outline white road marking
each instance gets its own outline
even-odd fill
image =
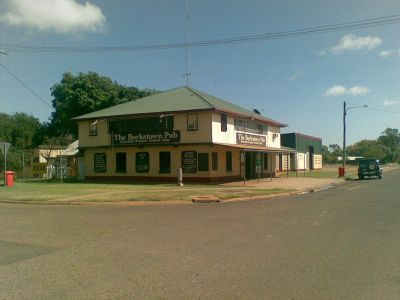
[[[353,190],[357,189],[361,187],[360,185],[356,186],[355,186],[348,189],[349,190]]]

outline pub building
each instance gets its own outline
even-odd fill
[[[86,179],[93,180],[115,179],[137,181],[141,180],[166,181],[176,180],[178,169],[182,168],[184,182],[193,181],[207,182],[244,180],[274,176],[279,169],[279,159],[282,155],[288,159],[293,149],[281,147],[280,138],[280,129],[286,125],[263,116],[256,112],[248,110],[195,89],[184,86],[77,117],[73,119],[78,122],[79,148],[83,165],[80,169]]]

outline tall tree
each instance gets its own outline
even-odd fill
[[[389,158],[388,156],[388,161],[394,162],[400,160],[400,134],[398,129],[391,128],[387,128],[386,130],[382,132],[381,136],[378,138],[378,142],[383,145],[390,148],[391,152],[391,154]]]
[[[376,158],[384,162],[388,162],[388,157],[390,157],[391,152],[390,148],[379,143],[375,140],[362,140],[348,147],[347,150],[348,154],[352,156],[358,156],[365,157]]]
[[[63,136],[67,134],[71,134],[77,138],[77,126],[75,122],[71,120],[74,117],[112,106],[150,95],[154,91],[146,90],[141,90],[135,87],[129,87],[123,86],[113,81],[107,77],[101,76],[93,72],[81,73],[75,76],[70,73],[64,73],[61,82],[54,85],[51,89],[51,93],[54,98],[52,102],[54,110],[52,114],[49,128],[51,135],[59,136]]]
[[[324,145],[322,147],[322,152],[323,162],[328,164],[337,163],[338,161],[338,157],[340,157],[342,156],[342,152],[341,148],[337,145],[336,144],[332,144],[328,146]]]
[[[39,120],[33,116],[25,113],[17,113],[9,115],[4,113],[0,113],[0,140],[4,141],[9,142],[16,148],[21,149],[26,149],[35,147],[39,144],[38,131],[41,125]]]
[[[31,149],[39,145],[41,139],[39,134],[39,129],[41,125],[38,119],[31,115],[24,113],[16,113],[12,114],[0,113],[0,141],[9,142],[11,145],[7,154],[7,165],[8,169],[18,172],[22,170],[22,163],[23,159],[22,157],[24,154],[26,160],[30,155],[30,151],[26,151],[26,149]],[[0,154],[0,170],[3,170],[4,166],[3,154]]]

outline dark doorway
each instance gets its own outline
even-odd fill
[[[245,152],[245,161],[246,173],[246,177],[247,179],[251,179],[254,178],[254,170],[253,157],[252,152]]]
[[[312,146],[308,147],[309,157],[309,170],[313,170],[314,168],[314,147],[310,147]]]
[[[296,153],[290,153],[290,170],[294,170],[297,169],[296,162]]]
[[[245,161],[246,179],[254,179],[259,178],[263,176],[263,169],[265,162],[263,153],[261,152],[246,151],[245,154]]]

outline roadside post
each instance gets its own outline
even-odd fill
[[[261,170],[262,172],[261,167],[261,156],[260,152],[257,152],[256,159],[256,169],[258,176],[258,183],[260,182]]]
[[[4,185],[6,188],[6,174],[7,166],[6,168],[7,158],[7,153],[10,146],[10,143],[4,142],[0,142],[0,147],[2,154],[3,152],[4,160]]]
[[[183,175],[182,168],[178,168],[177,176],[178,184],[179,186],[183,186]]]

